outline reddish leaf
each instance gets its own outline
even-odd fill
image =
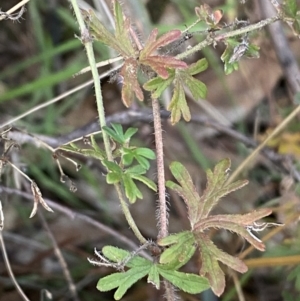
[[[164,79],[168,79],[169,75],[167,68],[186,68],[187,66],[188,65],[184,62],[177,59],[173,57],[167,56],[160,56],[156,55],[158,56],[148,56],[147,58],[141,59],[140,60],[141,64],[150,66],[158,75]]]
[[[172,30],[166,33],[160,37],[156,40],[158,32],[158,28],[154,28],[156,29],[153,29],[148,38],[143,49],[141,50],[140,55],[140,59],[142,60],[150,56],[159,48],[165,46],[179,38],[181,35],[181,31],[179,30]]]
[[[198,234],[196,231],[195,237],[199,247],[202,260],[202,265],[200,271],[200,275],[204,276],[208,278],[213,291],[218,297],[223,293],[225,286],[225,277],[223,272],[218,263],[219,260],[226,265],[239,272],[244,273],[248,270],[247,266],[238,258],[230,255],[224,252],[217,248],[207,235],[202,232]]]
[[[130,106],[134,99],[134,94],[141,101],[143,101],[144,97],[143,93],[137,80],[137,71],[138,65],[135,59],[133,58],[130,58],[126,59],[120,73],[121,76],[123,76],[122,98],[124,104],[126,107]]]

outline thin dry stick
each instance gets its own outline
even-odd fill
[[[17,10],[23,6],[28,2],[31,0],[24,0],[20,2],[5,13],[4,15],[0,16],[0,21],[4,19],[9,15],[10,15]]]
[[[300,105],[299,105],[281,122],[265,140],[247,157],[238,167],[232,174],[228,180],[228,183],[232,183],[238,176],[251,162],[253,158],[255,158],[264,147],[267,146],[268,142],[274,138],[300,113]]]
[[[20,296],[21,296],[23,300],[28,301],[30,301],[28,297],[25,294],[15,278],[15,277],[11,268],[11,267],[7,254],[3,237],[2,232],[1,230],[0,233],[0,240],[1,248],[3,256],[4,261],[9,275]]]
[[[156,98],[152,98],[153,119],[154,123],[154,129],[156,149],[157,163],[158,190],[159,196],[159,214],[158,218],[159,228],[158,239],[168,236],[168,216],[166,199],[165,176],[164,168],[163,145],[162,128],[161,124],[160,109],[159,103]]]
[[[77,290],[66,262],[59,247],[53,234],[50,229],[46,220],[42,212],[38,211],[38,214],[42,223],[43,227],[44,227],[49,238],[50,239],[54,249],[54,252],[60,264],[64,275],[68,284],[69,290],[72,297],[74,301],[78,301],[80,300],[78,296]]]
[[[238,300],[241,301],[245,301],[245,299],[241,286],[240,282],[235,271],[232,271],[231,275],[233,280],[236,291],[238,296]]]

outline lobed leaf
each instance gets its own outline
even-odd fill
[[[193,233],[189,231],[186,231],[168,236],[158,241],[158,244],[163,246],[172,245],[162,253],[160,257],[160,264],[168,264],[168,267],[177,270],[188,262],[195,252],[196,248],[195,239]]]
[[[176,191],[184,200],[186,204],[188,211],[188,216],[192,230],[195,224],[198,220],[199,216],[199,210],[201,207],[200,203],[201,199],[194,185],[191,177],[186,169],[181,163],[177,162],[172,162],[170,166],[171,172],[175,178],[180,184],[181,186],[176,184],[171,181],[167,181],[166,186]]]
[[[174,82],[174,90],[171,102],[168,107],[168,110],[171,111],[171,123],[173,124],[177,123],[180,119],[182,114],[183,118],[187,121],[190,121],[191,117],[190,111],[188,106],[186,100],[184,89],[181,82],[177,79]]]
[[[154,285],[156,289],[159,289],[160,287],[160,281],[159,270],[157,266],[158,265],[153,264],[150,269],[148,274],[147,283],[150,283]]]
[[[126,250],[122,249],[112,246],[103,246],[102,251],[103,255],[112,262],[121,263],[127,259],[128,258],[132,256],[130,252]],[[134,255],[126,264],[127,267],[132,267],[149,266],[149,268],[152,264],[150,261],[137,255]]]
[[[207,69],[208,65],[207,59],[203,58],[192,64],[187,68],[186,72],[191,75],[195,75]]]
[[[228,176],[228,172],[230,169],[231,164],[230,159],[227,158],[219,162],[215,167],[213,173],[211,170],[207,170],[206,175],[207,173],[207,184],[204,193],[201,197],[200,206],[203,207],[199,209],[199,220],[208,216],[213,207],[217,204],[220,199],[230,193],[239,189],[248,184],[248,180],[241,180],[230,184],[226,184]]]
[[[154,191],[157,191],[157,186],[153,181],[146,177],[139,175],[131,175],[132,178],[137,180],[141,182],[147,186]]]
[[[191,76],[185,76],[184,78],[184,82],[191,92],[193,96],[196,100],[200,98],[201,99],[202,97],[202,99],[206,98],[207,92],[207,88],[205,84],[201,81],[196,79]]]
[[[120,300],[131,286],[139,280],[147,275],[149,271],[149,267],[148,266],[144,267],[139,267],[133,268],[125,272],[122,272],[114,273],[98,280],[97,289],[101,291],[108,291],[110,290],[118,287],[114,295],[114,299],[116,300]]]
[[[162,276],[175,286],[182,290],[183,291],[192,294],[197,294],[202,292],[210,288],[210,285],[207,279],[198,275],[194,274],[185,273],[172,270],[165,270],[161,268],[159,271]]]
[[[144,99],[143,91],[142,90],[137,79],[137,75],[138,65],[137,61],[133,58],[129,58],[127,59],[126,59],[122,68],[120,74],[123,78],[122,94],[122,98],[123,102],[126,107],[129,107],[134,100],[134,96],[135,96],[141,101],[145,100]]]
[[[145,58],[140,58],[140,63],[144,65],[150,66],[161,78],[166,79],[169,77],[168,67],[169,68],[176,68],[174,69],[182,68],[186,68],[187,64],[184,62],[174,57],[168,56],[152,55],[154,56],[148,56]]]
[[[223,272],[219,265],[218,261],[220,261],[233,269],[242,273],[246,272],[248,268],[239,258],[233,257],[217,248],[207,235],[202,232],[195,232],[195,236],[196,240],[199,245],[202,261],[202,265],[200,270],[200,274],[208,278],[209,282],[214,293],[219,296],[223,293],[225,286],[225,277]]]
[[[174,71],[172,70],[168,70],[169,75],[167,79],[164,79],[160,77],[156,77],[152,79],[151,79],[143,85],[143,88],[147,91],[151,91],[154,98],[157,98],[161,96],[161,95],[168,86],[173,82],[175,75],[175,73],[171,71]]]
[[[179,30],[172,30],[164,34],[156,40],[158,33],[158,29],[156,28],[154,29],[153,29],[148,38],[143,49],[141,50],[140,55],[140,59],[143,60],[148,57],[152,55],[154,51],[161,47],[165,46],[169,44],[177,39],[181,36],[181,31]]]
[[[131,176],[129,175],[124,174],[122,178],[126,196],[131,204],[135,203],[137,198],[142,199],[143,196],[141,192],[134,182]]]
[[[114,49],[118,52],[122,54],[123,53],[123,49],[119,42],[112,33],[108,31],[104,25],[103,25],[94,12],[91,9],[87,11],[85,10],[81,10],[83,16],[86,24],[94,37],[101,42]]]

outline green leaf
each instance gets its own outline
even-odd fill
[[[166,79],[164,79],[160,77],[156,77],[152,79],[151,79],[143,85],[143,88],[147,91],[151,91],[154,98],[159,98],[164,91],[168,86],[170,86],[173,81],[175,76],[175,72],[170,72],[172,71],[168,70],[169,74],[169,77]]]
[[[159,270],[156,264],[152,265],[149,271],[147,282],[153,284],[157,290],[158,289],[160,288],[160,283]]]
[[[220,199],[230,193],[239,189],[248,184],[248,180],[241,180],[230,184],[226,184],[231,164],[230,159],[227,158],[220,161],[215,167],[213,171],[209,170],[206,171],[207,177],[207,184],[204,193],[201,197],[200,203],[202,204],[199,213],[199,219],[207,217],[212,209],[217,203]]]
[[[152,159],[152,160],[156,158],[155,152],[152,150],[148,148],[144,148],[140,147],[142,148],[137,148],[135,151],[137,155],[142,156],[148,159]]]
[[[141,175],[131,175],[132,178],[137,180],[141,182],[147,186],[154,191],[157,191],[157,187],[155,183],[151,180],[148,178]]]
[[[127,174],[123,175],[123,183],[125,190],[126,197],[128,198],[130,203],[135,203],[137,198],[142,199],[143,196],[141,192],[136,185],[132,179],[130,175],[125,175]]]
[[[162,253],[160,257],[160,264],[168,264],[169,268],[176,270],[188,262],[193,255],[196,249],[196,245],[194,235],[189,231],[186,231],[171,235],[170,235],[158,241],[158,244],[162,246],[172,245]]]
[[[207,69],[208,65],[207,59],[203,58],[192,64],[187,68],[186,72],[191,75],[195,75],[201,72],[202,72]]]
[[[102,248],[102,252],[104,256],[112,262],[121,263],[127,259],[128,258],[132,256],[132,257],[126,264],[127,267],[131,267],[131,268],[144,266],[149,266],[149,270],[152,265],[152,263],[148,260],[137,255],[133,256],[131,254],[129,251],[125,250],[112,246],[106,246]]]
[[[146,169],[144,168],[140,165],[134,165],[136,166],[129,167],[125,172],[125,174],[136,175],[141,175],[146,173]]]
[[[180,186],[171,181],[166,181],[166,186],[172,189],[178,193],[184,200],[186,204],[188,211],[188,216],[192,230],[195,224],[199,219],[200,201],[201,199],[194,185],[191,177],[186,169],[181,163],[177,162],[172,162],[170,166],[171,172],[175,178],[180,184]]]
[[[197,294],[202,292],[210,288],[210,287],[209,283],[207,279],[198,275],[185,273],[169,270],[165,270],[161,268],[160,270],[160,274],[171,283],[183,291],[192,294]]]
[[[112,33],[108,31],[104,25],[103,25],[94,12],[91,9],[87,11],[85,10],[81,10],[83,16],[86,24],[89,29],[89,30],[94,37],[98,40],[110,47],[114,49],[119,53],[123,53],[123,48],[122,46]]]
[[[124,140],[123,130],[122,133],[116,132],[116,130],[108,127],[107,126],[103,126],[102,129],[115,141],[121,144],[123,144]]]
[[[181,82],[177,79],[175,79],[174,84],[174,92],[172,97],[171,102],[168,107],[168,110],[171,111],[171,123],[173,124],[177,123],[180,119],[182,114],[183,118],[187,121],[190,121],[191,117],[189,108],[187,104],[184,89]]]
[[[133,135],[137,133],[138,129],[137,128],[133,128],[131,127],[127,129],[124,135],[124,142],[127,142],[128,143]]]
[[[282,9],[283,11],[286,16],[291,18],[295,18],[298,10],[297,1],[295,0],[285,0],[284,2],[283,0]]]
[[[111,161],[105,160],[103,160],[103,164],[106,166],[109,171],[117,173],[121,175],[122,174],[122,170],[120,166],[116,163]]]
[[[204,99],[205,97],[206,99],[207,92],[207,88],[205,84],[199,80],[196,79],[191,76],[186,77],[184,78],[184,82],[191,92],[193,96],[196,100],[200,98]]]
[[[120,182],[122,178],[120,174],[113,172],[109,172],[106,176],[106,180],[108,184],[116,184]]]
[[[120,300],[131,286],[139,280],[147,275],[149,271],[149,267],[147,266],[145,267],[141,267],[133,268],[125,272],[121,272],[112,274],[100,279],[97,285],[97,289],[101,291],[107,291],[115,288],[118,287],[114,295],[114,299],[116,300]]]
[[[135,50],[131,42],[131,38],[129,33],[130,31],[130,20],[124,16],[122,10],[121,6],[118,1],[114,0],[114,13],[116,29],[115,30],[115,36],[119,43],[122,44],[123,56],[134,56],[135,54]]]

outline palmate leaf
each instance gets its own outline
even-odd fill
[[[143,88],[147,91],[151,91],[154,98],[159,98],[166,88],[171,85],[175,77],[175,71],[173,70],[167,70],[169,71],[169,75],[167,79],[164,79],[160,77],[156,77],[152,79],[151,79],[143,85]]]
[[[180,119],[182,115],[186,121],[190,121],[191,117],[190,111],[188,106],[187,103],[183,86],[180,80],[176,79],[175,78],[174,85],[174,90],[172,98],[170,103],[167,109],[172,112],[171,113],[171,124],[176,124]]]
[[[183,291],[194,294],[207,290],[210,286],[207,279],[198,275],[179,272],[173,269],[170,269],[170,266],[162,264],[158,264],[137,255],[133,256],[127,251],[111,246],[107,246],[102,249],[102,251],[105,257],[115,263],[120,264],[124,263],[130,269],[125,272],[118,272],[104,277],[99,280],[96,288],[101,291],[108,291],[117,288],[117,289],[114,295],[115,300],[120,300],[129,288],[140,279],[148,275],[147,282],[153,284],[158,290],[160,286],[160,276],[161,276]]]
[[[152,30],[152,31],[145,44],[144,48],[140,51],[139,60],[139,64],[150,66],[161,78],[166,79],[169,77],[168,69],[173,68],[186,68],[188,64],[174,57],[158,55],[155,53],[159,48],[167,45],[178,39],[181,35],[181,30],[172,30],[163,35],[157,39],[158,31],[159,30],[156,28]]]
[[[239,181],[228,184],[227,179],[231,164],[229,159],[224,159],[217,164],[213,170],[207,170],[207,185],[202,197],[199,196],[188,172],[183,165],[178,162],[173,162],[170,167],[171,172],[179,184],[177,184],[171,181],[167,181],[166,186],[172,189],[182,197],[187,205],[191,227],[191,230],[176,234],[172,234],[157,242],[163,246],[170,246],[161,254],[160,263],[176,263],[176,259],[182,255],[185,259],[192,255],[187,252],[188,248],[198,247],[200,255],[202,259],[202,265],[200,271],[201,276],[207,277],[214,293],[219,296],[223,293],[225,286],[225,276],[219,264],[221,262],[233,269],[242,273],[247,271],[246,265],[239,259],[228,254],[217,248],[205,231],[210,228],[225,229],[236,233],[244,238],[257,249],[263,251],[265,248],[264,244],[256,237],[252,233],[256,228],[261,226],[265,228],[267,223],[257,224],[256,221],[270,214],[271,210],[266,208],[257,210],[246,214],[226,215],[209,215],[212,209],[223,196],[242,187],[247,184],[247,181]]]
[[[212,289],[217,296],[219,296],[223,293],[225,286],[225,277],[223,272],[218,263],[219,260],[226,265],[239,272],[244,273],[248,270],[247,266],[238,258],[230,255],[224,252],[217,248],[207,235],[202,232],[198,232],[200,233],[195,233],[195,237],[199,247],[202,260],[202,265],[200,271],[200,275],[207,277],[210,283]]]
[[[189,231],[186,231],[170,235],[164,238],[159,240],[158,243],[161,246],[170,246],[161,254],[159,262],[162,264],[166,264],[169,268],[178,269],[184,265],[188,262],[195,252],[196,248],[195,239],[193,233]]]

